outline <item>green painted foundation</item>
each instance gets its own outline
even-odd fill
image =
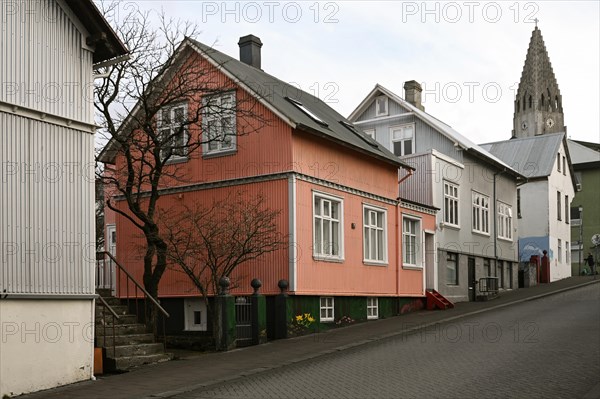
[[[300,296],[290,295],[287,299],[287,308],[288,336],[295,336],[324,331],[334,328],[342,327],[361,322],[371,321],[367,319],[367,297],[348,297],[334,296],[334,322],[320,322],[320,297],[312,296]],[[382,319],[419,310],[424,309],[425,298],[409,298],[387,297],[378,297],[378,318]],[[307,314],[315,320],[308,326],[302,324],[307,317]],[[300,323],[296,320],[299,315],[302,319]]]

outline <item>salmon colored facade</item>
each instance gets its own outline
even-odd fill
[[[278,281],[288,280],[290,296],[335,297],[424,297],[426,255],[423,249],[424,231],[435,232],[435,210],[417,207],[404,208],[398,198],[400,168],[408,168],[388,152],[377,153],[377,145],[351,127],[336,124],[343,118],[330,109],[321,114],[330,117],[324,126],[348,134],[348,140],[325,134],[291,121],[287,108],[261,102],[255,108],[268,123],[260,124],[237,116],[236,151],[223,156],[208,156],[200,151],[186,160],[166,167],[175,168],[182,178],[166,182],[158,204],[163,209],[175,210],[196,204],[206,204],[243,192],[250,196],[263,195],[271,209],[281,211],[275,222],[281,235],[289,237],[289,246],[241,265],[230,277],[233,283],[232,295],[248,295],[253,292],[249,282],[256,277],[262,281],[261,294],[279,295]],[[138,281],[142,281],[144,242],[142,232],[124,217],[117,215],[117,258]],[[199,293],[185,274],[173,266],[162,277],[158,293],[163,298],[198,297]],[[421,263],[412,267],[403,267],[403,214],[420,220],[419,247]],[[237,85],[223,69],[214,68],[210,79],[218,84],[232,86],[237,100],[252,100],[254,94],[241,84]],[[325,238],[316,239],[321,223],[330,223],[329,215],[336,227],[322,232],[340,235],[330,239],[336,248],[316,248],[316,242],[326,242]],[[188,61],[205,65],[210,62],[197,53],[193,53]],[[128,211],[124,199],[115,198],[119,210]],[[330,214],[321,220],[315,213],[326,212],[317,207],[328,207]],[[117,154],[114,163],[118,170],[124,163],[123,157]],[[203,98],[191,98],[187,106],[191,109]],[[201,134],[201,126],[189,128],[190,135]],[[376,260],[372,260],[371,251],[377,251]],[[127,295],[122,288],[118,294],[122,297]],[[325,257],[321,254],[327,251],[333,252]]]

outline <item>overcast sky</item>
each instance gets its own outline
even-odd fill
[[[260,1],[229,2],[192,0],[188,1],[150,1],[124,2],[122,6],[160,10],[163,6],[167,15],[197,22],[203,30],[199,40],[235,58],[240,54],[237,43],[240,36],[254,34],[262,39],[262,69],[280,79],[294,84],[304,90],[317,95],[347,117],[378,82],[403,97],[403,82],[416,79],[424,87],[423,100],[426,111],[478,143],[509,139],[511,135],[514,97],[523,66],[529,41],[537,18],[561,91],[568,135],[573,139],[600,143],[600,55],[600,10],[598,1],[540,1],[536,2],[492,1],[439,2],[431,1],[347,1],[325,2],[303,1],[294,2]]]

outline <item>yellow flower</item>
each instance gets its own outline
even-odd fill
[[[302,315],[297,315],[296,317],[296,321],[301,321],[303,317]]]
[[[312,317],[310,315],[308,318],[308,321],[312,323],[313,322],[316,320]]]

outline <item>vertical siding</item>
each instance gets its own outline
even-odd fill
[[[327,141],[302,132],[295,131],[293,135],[293,167],[296,172],[311,176],[331,182],[367,192],[371,194],[377,195],[394,200],[397,196],[397,166],[373,158],[351,150],[340,150]]]
[[[391,99],[388,99],[388,115],[396,115],[411,112],[411,111],[403,107],[399,104]],[[376,110],[375,101],[373,101],[367,108],[364,113],[357,118],[357,121],[361,121],[368,120],[376,118]]]
[[[0,31],[0,81],[3,85],[0,89],[0,101],[6,102],[79,121],[93,123],[92,96],[92,53],[83,48],[84,35],[79,31],[55,0],[32,1],[28,0],[13,0],[2,16],[3,27]]]
[[[396,226],[397,211],[395,206],[364,198],[357,195],[328,188],[302,181],[297,181],[297,238],[298,246],[297,285],[296,294],[305,295],[372,295],[391,296],[397,293],[397,246],[399,242]],[[313,256],[313,190],[341,197],[343,202],[343,225],[342,229],[344,260],[339,262],[316,260]],[[363,203],[387,209],[387,234],[388,260],[385,265],[367,265],[363,260]],[[350,228],[353,223],[355,228]]]
[[[459,150],[454,146],[454,142],[426,123],[425,123],[418,117],[414,115],[407,115],[393,120],[386,119],[379,121],[374,121],[359,125],[363,129],[375,129],[376,140],[386,147],[388,150],[393,151],[391,143],[390,127],[402,124],[415,123],[415,153],[422,153],[434,149],[463,163],[463,152]],[[390,99],[388,108],[390,116],[411,112]],[[357,121],[376,119],[375,112],[375,106],[373,102],[366,111],[357,118]]]
[[[8,293],[89,294],[94,293],[93,280],[95,231],[93,206],[94,202],[93,135],[0,112],[0,147],[2,178],[0,213],[2,260],[0,279],[0,291],[6,289]]]
[[[427,154],[405,157],[403,161],[416,169],[413,174],[401,183],[399,189],[399,196],[404,199],[433,207],[432,179],[436,172],[433,170],[432,161],[432,155],[428,152]],[[407,173],[403,171],[401,177],[405,176]]]
[[[175,211],[183,210],[185,206],[192,207],[199,203],[209,206],[215,200],[225,199],[241,191],[251,199],[261,193],[266,200],[266,204],[271,210],[281,210],[276,222],[279,230],[284,237],[289,233],[288,206],[288,183],[287,179],[271,181],[212,189],[192,191],[162,196],[159,200],[159,208]],[[231,276],[232,283],[238,286],[230,291],[236,295],[253,293],[249,282],[254,278],[259,278],[262,282],[261,294],[275,294],[280,292],[277,284],[280,279],[288,279],[288,248],[286,247],[276,252],[270,253],[241,265]],[[117,215],[117,257],[120,263],[141,283],[143,274],[143,256],[145,249],[145,241],[140,230],[122,216]],[[162,277],[159,287],[159,293],[160,297],[179,296],[198,296],[198,291],[187,276],[182,273],[177,267],[173,266],[168,269]],[[123,284],[118,295],[124,298],[127,294]],[[119,209],[125,209],[126,205],[123,201],[118,201]],[[134,294],[130,287],[130,295]]]

